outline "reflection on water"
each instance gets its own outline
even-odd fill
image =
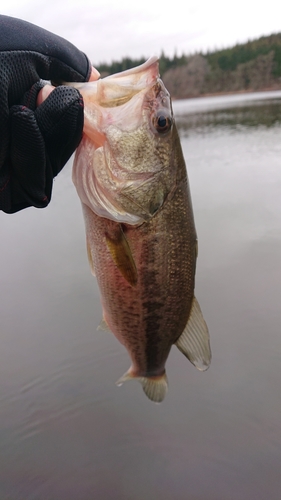
[[[84,240],[84,230],[79,201],[70,180],[70,165],[57,177],[51,206],[41,211],[32,209],[10,216],[0,213],[1,242],[0,365],[0,499],[7,500],[109,500],[157,500],[259,500],[280,498],[281,428],[281,395],[280,382],[281,362],[280,307],[281,285],[281,158],[280,95],[266,93],[264,101],[259,94],[196,99],[174,102],[189,174],[199,240],[199,255],[196,292],[210,329],[213,355],[212,367],[204,374],[197,372],[177,349],[173,349],[167,364],[170,388],[164,403],[156,406],[146,399],[139,384],[128,384],[119,389],[113,384],[129,366],[127,353],[110,333],[96,331],[101,319],[99,292],[88,268]]]
[[[231,108],[224,110],[211,111],[204,113],[191,114],[184,117],[179,118],[178,123],[179,128],[185,131],[195,130],[207,133],[211,129],[219,127],[226,127],[234,129],[245,127],[253,127],[260,126],[271,127],[275,125],[280,125],[281,119],[281,101],[274,101],[263,105],[248,106],[237,108]]]
[[[212,130],[220,128],[225,128],[242,131],[242,127],[253,127],[262,126],[266,127],[279,126],[281,119],[281,91],[275,92],[274,95],[267,93],[263,96],[259,93],[259,99],[256,94],[246,94],[240,97],[241,101],[237,101],[237,96],[229,96],[227,101],[225,96],[217,98],[209,98],[201,99],[193,99],[190,104],[188,100],[184,101],[184,105],[186,113],[183,115],[183,106],[180,108],[181,101],[176,102],[174,106],[175,113],[177,117],[177,123],[179,128],[186,133],[196,131],[200,133],[208,133]],[[217,107],[214,106],[217,100]]]

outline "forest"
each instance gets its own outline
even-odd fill
[[[203,53],[175,55],[171,57],[166,56],[163,51],[160,57],[160,75],[173,98],[186,98],[209,94],[217,94],[274,89],[281,89],[281,32],[239,44],[225,49]],[[101,64],[97,66],[102,75],[111,74],[142,64],[147,58],[133,59],[126,57],[119,61],[114,61],[110,64]]]

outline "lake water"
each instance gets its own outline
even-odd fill
[[[96,330],[102,317],[98,288],[89,271],[85,247],[84,226],[79,201],[71,181],[71,164],[67,165],[55,181],[52,204],[45,210],[28,209],[15,215],[0,214],[1,247],[0,356],[0,500],[279,500],[281,487],[281,131],[281,92],[264,93],[194,99],[174,103],[190,180],[199,244],[196,292],[210,330],[213,359],[209,371],[200,374],[174,347],[167,363],[169,391],[162,405],[155,405],[146,398],[139,384],[131,382],[117,389],[115,382],[129,367],[129,356],[112,334]]]

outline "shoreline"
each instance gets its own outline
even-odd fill
[[[216,92],[204,93],[197,95],[186,97],[175,97],[171,96],[172,101],[176,101],[184,99],[195,99],[205,97],[212,97],[221,96],[236,95],[252,93],[267,92],[281,90],[281,85],[272,85],[272,86],[260,88],[261,89],[244,89],[233,91],[226,91]]]

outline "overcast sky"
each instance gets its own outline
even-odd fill
[[[192,53],[196,51],[218,48],[223,48],[261,36],[281,31],[281,0],[269,0],[261,2],[251,0],[238,0],[231,2],[224,0],[115,0],[49,0],[42,2],[35,0],[7,0],[1,7],[1,13],[23,19],[43,27],[69,40],[86,53],[94,64],[119,60],[127,55],[136,58],[143,56],[160,55],[162,48],[167,55],[171,56],[177,51],[178,55]]]

